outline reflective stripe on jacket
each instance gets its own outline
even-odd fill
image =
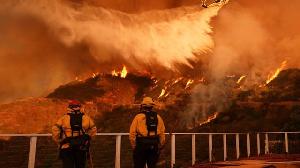
[[[137,114],[132,122],[131,126],[130,127],[129,138],[132,148],[135,148],[136,144],[136,136],[145,137],[149,134],[148,133],[146,122],[146,118],[145,114],[141,113],[139,114]],[[160,145],[163,145],[165,142],[165,128],[164,123],[161,117],[157,114],[158,121],[157,130],[157,134],[159,138],[160,142]],[[154,133],[150,133],[150,136],[156,134]]]

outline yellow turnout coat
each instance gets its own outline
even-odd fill
[[[64,140],[66,137],[70,137],[72,136],[72,132],[70,122],[70,115],[66,114],[60,118],[52,128],[52,137],[55,142],[59,145],[60,145],[60,142]],[[97,131],[97,129],[95,125],[93,120],[88,116],[87,115],[83,115],[82,118],[82,128],[84,131],[86,133],[91,137],[95,136]],[[69,144],[67,143],[65,144],[63,144],[61,148],[63,149],[69,147]],[[78,136],[78,132],[74,132],[73,136]]]
[[[146,122],[146,118],[145,114],[141,113],[139,114],[137,114],[132,122],[131,126],[130,127],[129,139],[132,147],[134,149],[136,145],[136,137],[145,137],[149,134],[148,133]],[[158,121],[157,130],[157,134],[159,138],[160,144],[161,145],[163,145],[165,142],[165,128],[164,123],[161,117],[157,114]],[[150,136],[155,134],[152,132],[150,132]]]

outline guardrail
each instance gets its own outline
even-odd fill
[[[240,136],[244,135],[246,138],[247,153],[247,157],[250,157],[251,151],[250,133],[175,133],[169,134],[171,133],[165,133],[170,135],[171,139],[170,143],[171,147],[171,155],[170,159],[171,163],[171,168],[173,168],[175,164],[175,153],[176,145],[175,141],[176,135],[191,135],[192,145],[192,164],[193,166],[196,162],[196,135],[208,135],[208,150],[209,162],[212,162],[212,158],[213,156],[212,152],[213,146],[213,135],[223,135],[223,160],[226,161],[227,159],[227,135],[235,135],[236,160],[240,158]],[[264,135],[265,154],[269,154],[269,134],[284,134],[284,149],[287,154],[289,153],[289,141],[288,134],[300,134],[300,132],[260,132],[256,134],[256,142],[257,156],[261,155],[261,135]],[[37,143],[37,137],[48,137],[52,134],[0,134],[0,137],[30,137],[30,146],[28,162],[28,168],[34,168],[35,166],[36,149]],[[115,164],[115,168],[121,168],[121,146],[122,136],[128,136],[128,133],[96,133],[97,136],[116,136]]]

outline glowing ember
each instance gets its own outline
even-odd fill
[[[94,78],[98,75],[96,73],[93,73],[92,78]]]
[[[234,78],[236,76],[234,75],[228,75],[225,77],[230,78]]]
[[[158,98],[160,98],[165,95],[166,91],[167,90],[163,89],[162,90]]]
[[[121,74],[121,78],[126,78],[128,72],[127,71],[126,66],[123,66],[123,68],[120,74]]]
[[[165,96],[165,98],[169,96],[170,93],[166,93],[168,94],[165,94],[164,98]]]
[[[173,85],[177,83],[183,79],[183,77],[181,77],[177,79],[173,82]]]
[[[199,81],[199,82],[204,83],[205,82],[205,78],[203,76]]]
[[[189,79],[186,84],[185,90],[186,89],[194,82],[194,80],[190,79]]]
[[[83,80],[79,78],[81,77],[76,76],[75,79],[75,81],[77,81],[81,82]]]
[[[199,124],[199,126],[201,126],[210,122],[215,119],[217,118],[215,117],[217,117],[219,113],[217,112],[215,113],[211,116],[209,116],[207,120]]]
[[[166,80],[168,81],[165,81],[165,85],[169,84],[170,80]]]
[[[273,75],[269,76],[267,81],[266,82],[266,86],[268,84],[277,77],[282,70],[286,67],[287,61],[283,61],[281,64],[281,66],[277,69]]]
[[[242,75],[244,76],[241,76],[237,82],[238,85],[246,76],[247,75]]]

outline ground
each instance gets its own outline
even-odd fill
[[[270,162],[259,160],[240,160],[242,161],[237,161],[221,162],[213,164],[207,165],[198,165],[192,168],[216,168],[220,167],[233,168],[238,168],[236,167],[243,168],[299,168],[300,166],[300,161],[295,161],[277,162]]]
[[[270,155],[266,155],[259,157],[252,157],[248,159],[243,159],[235,161],[218,162],[210,163],[203,163],[197,164],[193,167],[191,168],[217,168],[221,167],[230,168],[277,168],[300,168],[300,155],[296,154],[284,155],[286,154],[274,154]]]

